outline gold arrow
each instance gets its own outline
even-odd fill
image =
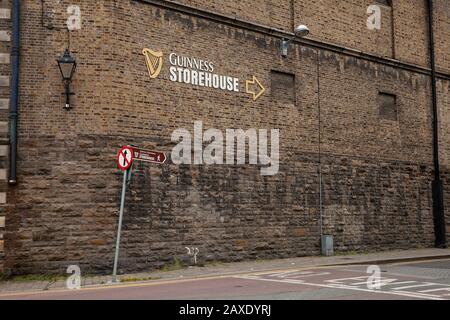
[[[252,94],[253,96],[253,101],[256,101],[265,91],[265,89],[263,85],[259,82],[257,78],[253,75],[253,79],[251,80],[246,80],[246,93]],[[260,89],[259,93],[253,92],[255,91],[250,90],[249,85],[254,85],[255,83],[255,81],[260,88]]]

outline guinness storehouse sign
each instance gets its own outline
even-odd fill
[[[200,87],[204,87],[233,92],[240,92],[240,80],[239,78],[217,73],[214,63],[210,61],[181,55],[173,52],[168,55],[169,71],[169,80],[173,82],[177,82]],[[164,54],[160,51],[154,51],[145,47],[142,52],[145,58],[149,74],[151,79],[157,78],[163,68],[164,62]],[[253,75],[251,79],[245,81],[244,87],[246,93],[250,94],[250,97],[255,101],[265,92],[265,88],[257,78]]]

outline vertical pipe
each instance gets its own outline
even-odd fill
[[[395,27],[395,23],[396,21],[394,12],[395,12],[396,7],[393,6],[397,4],[394,2],[392,2],[391,9],[391,35],[392,53],[392,58],[395,59],[396,59],[396,43],[395,32],[396,28]]]
[[[322,140],[321,131],[321,116],[320,93],[320,50],[316,48],[317,54],[317,59],[316,63],[317,71],[317,94],[318,116],[318,135],[319,169],[319,201],[320,223],[320,238],[322,243],[323,235],[323,205],[322,182],[322,168],[321,145],[321,138]]]
[[[428,29],[429,33],[429,50],[431,69],[432,104],[433,114],[433,150],[434,172],[434,180],[432,183],[433,207],[433,215],[435,235],[435,246],[441,248],[446,246],[445,216],[443,202],[443,185],[440,176],[439,149],[439,136],[438,131],[439,127],[438,122],[437,96],[436,83],[436,70],[434,46],[433,17],[433,4],[432,0],[428,0],[428,21],[429,25]]]
[[[291,29],[294,30],[295,28],[295,0],[291,0],[290,2],[291,16]]]
[[[14,185],[17,183],[16,171],[17,151],[17,129],[18,111],[19,69],[20,47],[20,0],[13,0],[12,13],[12,40],[11,61],[12,75],[11,79],[10,100],[10,157],[9,184]]]

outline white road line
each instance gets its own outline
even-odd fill
[[[351,287],[343,285],[337,284],[327,284],[307,283],[303,281],[296,280],[276,279],[268,279],[262,278],[258,276],[235,276],[235,278],[238,278],[250,280],[256,280],[263,281],[295,284],[299,284],[311,286],[322,287],[336,289],[340,289],[358,291],[373,293],[383,294],[396,295],[404,296],[413,298],[435,300],[447,300],[438,296],[430,295],[419,294],[415,293],[398,291],[389,291],[373,290],[355,287]]]
[[[418,281],[400,281],[402,282],[398,282],[386,283],[385,286],[395,285],[408,284],[412,283],[416,283]]]
[[[397,279],[391,278],[382,278],[378,280],[374,280],[373,283],[380,284],[384,286],[384,285],[395,284],[404,284],[401,282],[397,282],[396,283]],[[367,281],[368,280],[356,283],[352,283],[351,285],[367,285]],[[412,282],[414,282],[413,280]]]
[[[424,299],[439,300],[447,300],[443,298],[442,298],[438,295],[426,294],[422,294],[417,292],[403,291],[386,291],[371,289],[367,289],[359,287],[353,287],[344,285],[340,285],[336,284],[337,285],[330,285],[336,288],[345,289],[353,289],[362,291],[366,291],[374,293],[387,294],[398,294],[416,298]],[[303,283],[306,284],[308,283]]]
[[[396,285],[413,283],[417,282],[415,281],[409,281],[399,282],[395,282],[396,279],[380,279],[382,280],[372,282],[375,284],[379,284],[383,286]],[[353,283],[350,285],[366,285],[367,283],[367,281],[363,281],[363,282]]]
[[[407,289],[419,287],[433,286],[440,285],[440,284],[428,282],[427,283],[423,283],[415,285],[410,286],[406,286],[395,288],[390,289],[392,290],[398,290],[396,291]]]
[[[301,280],[293,280],[275,279],[270,279],[260,278],[257,276],[236,276],[233,278],[237,278],[249,280],[255,280],[264,281],[281,283],[300,284],[305,284],[305,282]]]
[[[297,274],[300,275],[311,275],[316,274],[312,271],[291,271],[289,272],[283,272],[271,274],[266,274],[267,276],[278,277],[282,277],[293,276]]]
[[[346,280],[359,280],[366,279],[370,276],[358,276],[360,277],[343,278],[327,280],[324,281],[328,282],[336,283]]]
[[[289,272],[284,272],[278,273],[268,274],[264,274],[265,276],[278,277],[282,277],[284,275],[288,275],[298,273],[298,271],[293,271]]]
[[[419,297],[427,298],[432,297],[439,298],[443,298],[438,300],[445,300],[447,299],[441,297],[440,295],[426,294],[421,293],[417,292],[403,291],[396,291],[394,292],[400,293],[404,293],[413,294]]]
[[[296,274],[280,276],[278,277],[283,278],[291,277],[296,279],[300,278],[304,278],[308,277],[317,276],[329,275],[331,273],[327,272],[322,272],[324,273],[305,274],[303,276],[302,274],[296,275]]]
[[[450,293],[450,286],[442,285],[442,287],[440,288],[430,289],[418,291],[421,293],[424,293],[440,291],[449,291]]]

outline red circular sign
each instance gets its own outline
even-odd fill
[[[124,171],[129,169],[133,161],[134,156],[133,151],[134,150],[130,147],[125,146],[120,150],[117,156],[117,161],[118,167],[119,169]]]

